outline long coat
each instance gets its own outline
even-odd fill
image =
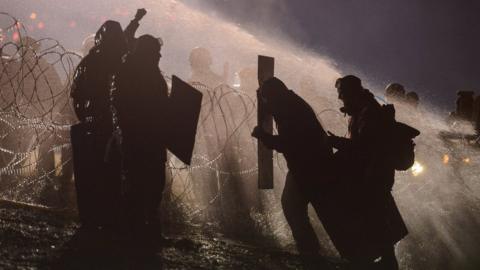
[[[370,92],[366,91],[367,105],[357,113],[352,114],[349,126],[350,138],[342,141],[335,146],[338,150],[335,155],[336,168],[339,176],[338,183],[329,191],[326,204],[335,206],[328,209],[330,220],[325,227],[337,249],[344,258],[368,258],[373,259],[379,257],[384,249],[390,247],[407,235],[408,231],[391,194],[391,190],[394,180],[395,170],[389,158],[389,143],[387,133],[387,121],[382,108]]]

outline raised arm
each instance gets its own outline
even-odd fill
[[[143,9],[138,9],[135,16],[133,20],[132,19],[126,28],[125,27],[124,34],[130,51],[132,50],[135,42],[135,34],[139,26],[139,21],[145,16],[147,12],[146,9],[142,8]]]

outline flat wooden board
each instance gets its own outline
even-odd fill
[[[183,162],[190,165],[194,147],[197,128],[200,113],[203,94],[199,91],[174,75],[172,78],[172,88],[169,100],[169,108],[168,123],[169,133],[167,147],[168,150]]]
[[[258,140],[258,185],[259,189],[273,189],[273,151],[267,148]],[[260,55],[258,57],[258,74],[259,86],[262,86],[263,82],[274,76],[274,58]],[[264,131],[270,134],[273,134],[273,118],[269,113],[265,111],[260,100],[257,100],[257,125],[263,127]]]

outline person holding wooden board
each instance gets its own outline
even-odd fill
[[[259,101],[272,116],[277,126],[278,135],[273,135],[267,132],[260,126],[256,126],[251,134],[267,147],[283,154],[287,162],[289,171],[287,175],[281,201],[284,214],[291,229],[299,251],[303,255],[319,256],[320,244],[309,220],[308,213],[308,206],[310,202],[317,212],[318,217],[322,220],[322,210],[317,192],[330,178],[327,172],[333,155],[332,148],[327,145],[327,135],[309,104],[285,85],[282,81],[274,77],[265,81],[259,91]],[[322,174],[318,175],[321,170]]]

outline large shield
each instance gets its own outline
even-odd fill
[[[173,75],[172,80],[172,88],[169,100],[169,117],[168,117],[170,132],[167,146],[168,150],[183,162],[190,165],[195,141],[203,94],[199,91],[177,77]]]
[[[262,142],[258,140],[258,185],[259,189],[273,189],[273,151],[264,146]],[[265,81],[273,77],[274,75],[274,58],[260,55],[258,57],[258,76],[259,86],[261,87]],[[273,134],[273,120],[272,115],[267,112],[263,107],[260,99],[258,99],[257,106],[257,125],[264,128],[262,129],[269,134]]]

